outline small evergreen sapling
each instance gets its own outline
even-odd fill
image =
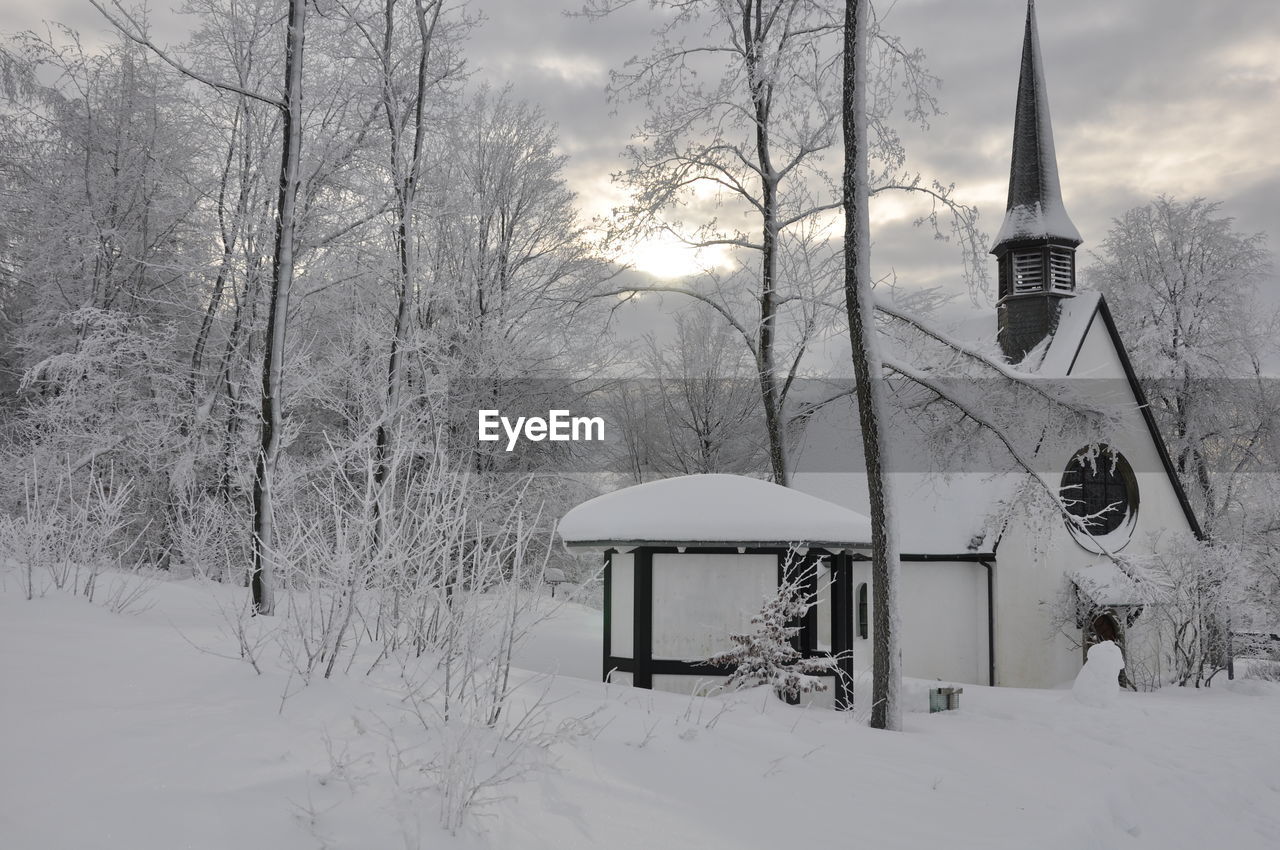
[[[709,663],[734,668],[727,684],[731,687],[749,687],[760,684],[771,684],[780,697],[793,699],[804,693],[827,690],[828,685],[819,675],[835,670],[835,659],[831,657],[805,657],[792,643],[800,628],[797,624],[813,604],[795,579],[782,582],[775,594],[767,598],[763,609],[750,620],[754,630],[747,633],[730,635],[733,648],[709,658]]]

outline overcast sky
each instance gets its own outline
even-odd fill
[[[1114,217],[1160,193],[1217,199],[1242,229],[1280,235],[1280,29],[1280,4],[1270,0],[1122,0],[1040,0],[1037,9],[1066,207],[1086,240],[1082,251],[1100,243]],[[960,197],[982,209],[984,228],[994,234],[1003,214],[1025,7],[1025,0],[897,0],[885,27],[926,50],[932,69],[943,79],[942,104],[947,113],[927,133],[910,136],[909,149],[914,168],[957,186]],[[607,173],[619,166],[618,152],[638,118],[634,113],[612,117],[601,93],[609,70],[647,47],[647,8],[628,13],[624,20],[595,23],[556,16],[553,3],[489,3],[491,21],[477,38],[477,56],[494,79],[513,80],[521,94],[543,103],[561,128],[577,189],[588,199],[608,192]],[[894,264],[901,279],[960,286],[953,252],[935,247],[910,225],[911,211],[898,202],[873,213],[879,270]]]
[[[1112,218],[1160,193],[1219,200],[1241,230],[1267,232],[1273,248],[1280,233],[1280,100],[1280,3],[1269,0],[1040,0],[1037,10],[1066,208],[1084,237],[1086,253],[1103,239]],[[645,1],[611,19],[595,22],[563,16],[564,0],[476,0],[470,5],[488,18],[475,35],[469,57],[482,76],[500,84],[511,83],[519,95],[542,105],[559,128],[565,151],[572,156],[568,177],[590,213],[615,199],[608,173],[621,167],[620,152],[641,115],[631,105],[614,115],[603,94],[609,69],[646,50],[653,19]],[[984,230],[995,233],[1003,213],[1025,0],[896,0],[885,27],[928,53],[930,68],[943,79],[942,104],[947,113],[927,133],[908,136],[912,167],[956,186],[959,198],[982,209]],[[955,255],[911,227],[912,210],[895,201],[872,211],[878,273],[894,267],[903,283],[942,283],[962,292]],[[6,32],[37,25],[43,17],[80,27],[90,39],[106,30],[87,0],[2,0],[0,25]],[[180,40],[182,23],[157,11],[159,34]]]
[[[1066,207],[1085,239],[1084,252],[1102,240],[1113,218],[1159,194],[1217,199],[1243,230],[1268,232],[1273,245],[1280,231],[1280,3],[1270,0],[1039,0],[1037,10]],[[947,113],[927,133],[909,137],[911,164],[925,174],[956,184],[960,198],[981,208],[984,229],[994,234],[1002,218],[1007,187],[1013,115],[1026,0],[896,0],[885,27],[926,50],[931,68],[943,79],[942,104]],[[608,194],[608,173],[619,168],[618,153],[638,119],[636,112],[611,117],[602,93],[609,69],[646,49],[651,20],[645,4],[619,20],[593,23],[557,15],[555,3],[487,2],[490,23],[477,35],[475,55],[493,79],[514,81],[520,94],[542,103],[560,126],[576,187],[586,200]],[[946,284],[963,294],[954,254],[911,227],[912,210],[899,201],[873,213],[877,272],[894,265],[901,281]]]

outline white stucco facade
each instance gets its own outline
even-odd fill
[[[1132,667],[1154,682],[1168,663],[1154,610],[1140,600],[1092,600],[1087,619],[1075,602],[1087,596],[1082,577],[1120,569],[1108,554],[1148,555],[1197,530],[1132,377],[1105,305],[1097,295],[1084,295],[1066,304],[1057,334],[1043,347],[1027,377],[1080,383],[1091,399],[1112,412],[1104,444],[1124,458],[1132,475],[1125,478],[1129,504],[1118,528],[1098,538],[1069,527],[1056,503],[1023,501],[1018,488],[1028,480],[1022,472],[894,473],[894,513],[900,544],[900,642],[905,676],[932,681],[1051,688],[1071,681],[1082,665],[1085,628],[1099,611],[1113,620]],[[802,633],[806,651],[833,651],[833,629],[840,629],[850,672],[870,669],[875,600],[870,575],[865,474],[797,472],[791,490],[754,480],[741,486],[730,476],[694,476],[618,491],[576,508],[566,543],[609,550],[605,671],[613,680],[691,694],[723,683],[723,670],[707,660],[731,647],[730,635],[751,631],[750,621],[777,587],[786,558],[805,551],[817,603]],[[813,419],[794,457],[797,469],[841,468],[840,459],[860,450],[850,406],[834,406]],[[1058,492],[1064,471],[1084,447],[1067,438],[1038,444],[1033,458],[1045,491]],[[823,587],[838,562],[844,578],[840,615]],[[801,521],[836,541],[812,546],[798,537]],[[697,522],[697,507],[714,494],[716,512],[704,525]],[[857,605],[862,587],[868,589],[866,610]]]
[[[900,473],[895,475],[896,511],[902,556],[900,612],[903,666],[906,676],[987,685],[994,656],[995,685],[1049,688],[1071,681],[1083,664],[1082,630],[1062,615],[1062,602],[1071,595],[1073,572],[1108,560],[1103,548],[1129,556],[1159,551],[1193,529],[1178,490],[1140,406],[1099,297],[1089,293],[1073,301],[1056,338],[1043,354],[1043,378],[1078,380],[1104,406],[1120,413],[1106,443],[1130,463],[1137,486],[1137,511],[1122,533],[1100,538],[1104,545],[1068,528],[1060,514],[996,506],[1014,490],[1018,475]],[[797,468],[812,469],[838,465],[828,460],[833,453],[858,451],[850,408],[838,408],[835,416],[819,417],[799,445]],[[856,510],[867,511],[866,482],[863,473],[798,473],[793,486]],[[1154,671],[1167,664],[1154,618],[1148,613],[1125,623],[1126,650],[1134,664]],[[1063,472],[1083,445],[1042,445],[1035,459],[1045,485],[1056,492]],[[869,663],[869,649],[857,662],[860,667]],[[991,585],[988,604],[988,567]]]
[[[1071,533],[1064,522],[1044,522],[1013,514],[996,548],[995,597],[997,684],[1047,688],[1071,680],[1083,664],[1079,633],[1066,634],[1053,627],[1053,611],[1073,570],[1103,561],[1106,556]],[[1137,481],[1138,508],[1127,542],[1108,539],[1116,553],[1139,554],[1156,551],[1169,544],[1173,534],[1191,530],[1173,478],[1167,472],[1156,441],[1129,386],[1124,365],[1100,309],[1094,309],[1066,375],[1088,381],[1108,394],[1127,393],[1120,407],[1127,408],[1118,427],[1107,437],[1110,446],[1129,461]],[[1130,628],[1135,640],[1127,641],[1127,652],[1154,655],[1134,662],[1159,665],[1158,641],[1148,634],[1153,618],[1139,616]],[[1081,446],[1046,446],[1046,467],[1064,469]],[[1058,481],[1045,475],[1047,484],[1057,487]]]

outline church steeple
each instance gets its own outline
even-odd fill
[[[1083,241],[1063,206],[1033,0],[1028,5],[1016,106],[1007,210],[992,253],[996,255],[999,269],[998,338],[1006,358],[1016,363],[1056,328],[1062,298],[1076,294],[1075,249]]]

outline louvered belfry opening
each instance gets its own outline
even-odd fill
[[[1048,265],[1050,289],[1056,292],[1074,292],[1076,283],[1075,278],[1075,249],[1058,246],[1050,246],[1048,254]]]
[[[1043,251],[1030,250],[1014,252],[1010,255],[1013,266],[1013,291],[1017,294],[1024,294],[1043,291],[1045,287],[1044,260]]]
[[[998,341],[1007,360],[1017,363],[1056,330],[1062,300],[1076,294],[1075,252],[1082,240],[1065,209],[1060,186],[1034,3],[1028,3],[1015,115],[1008,198],[1005,217],[992,250],[998,261]]]
[[[1010,362],[1020,362],[1028,352],[1055,331],[1063,299],[1071,297],[1076,293],[1075,246],[1041,239],[1034,242],[1002,246],[997,255],[999,272],[998,337],[1003,353]]]
[[[1075,250],[1070,246],[1037,244],[1032,246],[1007,251],[999,261],[999,296],[1001,300],[1011,296],[1051,293],[1061,295],[1075,293],[1076,285]]]

